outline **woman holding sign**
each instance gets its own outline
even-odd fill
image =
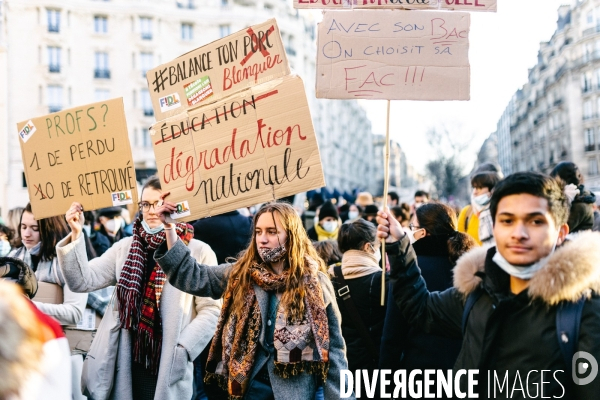
[[[217,266],[203,265],[190,256],[190,251],[177,236],[174,225],[165,225],[168,241],[156,251],[155,258],[175,287],[198,296],[223,297],[223,306],[216,333],[210,349],[207,366],[207,381],[215,380],[227,391],[231,398],[259,400],[266,399],[306,400],[314,398],[318,386],[323,384],[325,399],[340,399],[340,371],[347,369],[346,350],[340,327],[340,315],[331,283],[324,271],[322,263],[305,232],[300,218],[290,204],[273,202],[262,207],[254,217],[254,232],[249,246],[234,264],[224,264]],[[174,203],[166,202],[157,211],[162,220],[176,209]]]
[[[100,257],[87,261],[83,239],[82,226],[84,221],[83,210],[79,203],[73,203],[65,216],[73,232],[57,245],[58,259],[67,281],[74,291],[89,292],[117,284],[115,300],[119,313],[118,323],[121,327],[118,348],[116,371],[111,395],[112,399],[136,400],[141,399],[179,400],[190,399],[192,395],[193,360],[197,357],[213,336],[221,304],[213,299],[190,296],[172,287],[166,280],[164,272],[154,259],[154,252],[164,242],[167,231],[175,234],[194,259],[202,263],[216,263],[216,256],[209,246],[193,238],[193,227],[184,223],[169,227],[170,231],[166,230],[157,213],[157,208],[162,194],[159,179],[152,176],[142,188],[140,205],[141,214],[134,222],[133,235],[117,242]]]
[[[10,257],[19,258],[32,268],[38,281],[53,285],[47,285],[48,298],[62,298],[62,304],[53,304],[34,300],[34,304],[45,314],[51,316],[64,326],[75,326],[81,321],[88,298],[87,294],[76,293],[70,289],[58,265],[58,261],[55,247],[57,242],[70,233],[63,217],[59,216],[36,220],[30,204],[26,205],[19,222],[19,240],[23,245],[9,253]],[[71,355],[71,362],[73,370],[73,392],[76,399],[83,399],[79,384],[83,359],[80,353]],[[72,350],[75,343],[70,343]],[[41,292],[38,288],[38,297]]]

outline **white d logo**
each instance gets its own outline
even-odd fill
[[[597,377],[598,373],[598,363],[596,359],[589,353],[582,351],[578,351],[580,352],[575,353],[572,360],[572,368],[573,380],[575,384],[580,385],[586,385],[592,382]],[[589,370],[589,375],[585,378],[580,378],[578,377],[588,373]],[[585,362],[581,362],[577,363],[582,359],[586,360]]]

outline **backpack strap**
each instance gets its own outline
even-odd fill
[[[372,355],[374,360],[378,360],[379,354],[379,349],[376,348],[355,304],[350,295],[349,287],[343,275],[341,266],[338,265],[333,268],[335,276],[339,281],[342,287],[336,291],[339,297],[343,300],[347,310],[352,320],[353,324],[365,342],[367,349]]]
[[[577,302],[562,302],[558,307],[556,314],[556,329],[559,346],[565,362],[568,376],[572,375],[572,359],[576,351],[578,342],[582,313],[586,300],[586,296],[582,296]]]
[[[468,295],[463,311],[462,322],[462,331],[463,335],[465,335],[468,318],[471,311],[475,304],[480,298],[484,291],[479,285],[475,290]]]

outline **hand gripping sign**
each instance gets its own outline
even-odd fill
[[[79,201],[87,211],[111,206],[131,204],[137,199],[136,179],[133,159],[129,141],[122,98],[118,98],[74,108],[21,122],[17,126],[30,201],[36,218],[40,219],[64,214],[73,201]]]

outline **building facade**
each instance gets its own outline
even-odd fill
[[[541,44],[536,65],[530,69],[528,81],[520,90],[516,92],[498,124],[498,150],[500,163],[506,173],[533,170],[549,173],[560,161],[572,161],[576,163],[586,178],[586,184],[591,187],[600,188],[599,160],[600,156],[600,0],[580,0],[569,6],[561,6],[558,11],[557,28],[551,39]]]
[[[278,0],[116,0],[108,1],[78,0],[0,0],[0,144],[0,199],[1,215],[5,215],[9,208],[26,205],[28,197],[16,127],[19,121],[80,105],[123,96],[130,140],[138,178],[156,167],[148,129],[155,121],[145,75],[147,70],[212,41],[270,18],[276,17],[292,70],[303,78],[321,152],[327,187],[344,191],[369,185],[374,159],[370,123],[365,112],[356,101],[315,99],[316,47],[316,25],[311,13],[294,10],[291,2]]]

